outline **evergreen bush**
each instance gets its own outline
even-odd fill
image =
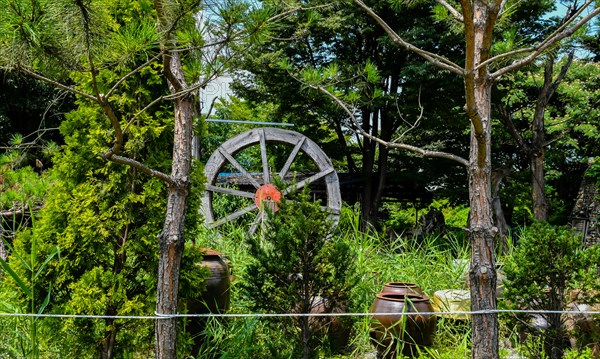
[[[566,227],[554,227],[546,223],[534,223],[521,233],[518,245],[511,256],[506,257],[504,268],[505,276],[504,304],[506,308],[552,311],[567,310],[573,298],[571,293],[584,293],[577,299],[587,303],[597,302],[600,283],[596,267],[600,261],[600,247],[584,247],[581,238]],[[565,323],[565,317],[559,313],[511,314],[508,320],[513,322],[522,335],[541,335],[543,351],[548,358],[555,359],[561,358],[569,343]],[[531,352],[527,355],[540,355]]]
[[[349,245],[333,234],[332,223],[319,203],[312,201],[309,192],[305,190],[293,197],[288,197],[278,204],[279,210],[269,214],[260,231],[248,239],[249,251],[253,259],[246,269],[243,291],[248,298],[253,298],[250,310],[266,313],[307,313],[316,312],[329,313],[339,310],[344,310],[347,304],[347,298],[351,285],[347,279],[352,270],[353,256]],[[288,319],[279,319],[269,322],[295,341],[293,357],[309,358],[316,356],[316,348],[321,343],[325,333],[329,332],[330,343],[337,343],[334,331],[342,325],[339,319],[323,317],[293,316]]]

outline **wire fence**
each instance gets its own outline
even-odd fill
[[[594,310],[562,310],[558,311],[548,310],[524,310],[495,309],[491,310],[467,311],[402,312],[384,313],[363,312],[357,313],[347,313],[343,312],[337,313],[213,313],[191,314],[165,314],[156,312],[152,315],[133,316],[129,315],[97,315],[75,314],[45,314],[23,313],[0,313],[0,317],[24,317],[47,318],[64,318],[87,319],[122,319],[145,320],[158,320],[178,318],[204,318],[208,317],[221,318],[247,318],[245,317],[260,318],[295,317],[348,317],[383,316],[408,316],[433,315],[443,317],[450,317],[460,315],[481,315],[513,313],[518,314],[566,314],[575,316],[588,315],[596,316],[600,315],[600,311]]]

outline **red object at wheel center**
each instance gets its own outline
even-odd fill
[[[277,188],[277,187],[271,184],[265,184],[260,187],[256,192],[254,197],[255,203],[258,207],[262,209],[264,202],[270,203],[275,203],[272,210],[277,211],[279,209],[276,204],[280,202],[282,194]]]

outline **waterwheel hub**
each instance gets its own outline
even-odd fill
[[[280,202],[282,196],[281,192],[277,188],[277,187],[272,184],[263,184],[256,192],[254,198],[255,203],[261,210],[265,204],[271,206],[273,211],[277,212],[279,208],[276,204]]]

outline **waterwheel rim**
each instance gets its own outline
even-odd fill
[[[266,201],[271,202],[270,206],[274,211],[277,203],[286,195],[318,182],[324,184],[326,200],[323,206],[335,226],[338,221],[342,203],[339,185],[339,179],[331,161],[321,148],[313,141],[298,132],[275,128],[257,128],[242,133],[226,141],[213,152],[205,166],[205,175],[207,180],[202,201],[202,209],[207,225],[214,228],[246,216],[254,216],[254,225],[264,219],[264,207],[260,203]],[[213,200],[214,194],[222,194],[251,200],[248,205],[237,209],[225,215],[215,215]],[[219,186],[218,177],[226,166],[234,168],[240,176],[246,180],[253,189],[246,191]],[[317,171],[292,186],[289,179],[294,162],[300,155],[312,161]],[[242,151],[257,145],[260,152],[260,173],[251,173],[245,166],[236,159],[236,155]],[[273,168],[269,161],[268,144],[285,145],[288,152],[285,163],[278,168]],[[290,186],[279,190],[275,184],[275,179]],[[256,229],[256,224],[249,229],[252,234]]]

